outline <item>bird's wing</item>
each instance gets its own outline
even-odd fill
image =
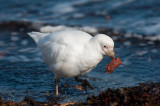
[[[92,38],[91,35],[88,34],[80,31],[64,31],[60,32],[55,32],[46,36],[37,43],[37,45],[40,49],[41,50],[44,61],[49,65],[60,62],[72,61],[77,55],[83,51],[83,48],[86,42],[87,42]]]
[[[45,33],[35,32],[31,32],[27,34],[34,40],[36,44],[47,35],[51,33]]]
[[[52,42],[56,42],[66,45],[75,46],[73,45],[82,46],[89,41],[92,37],[92,36],[85,32],[79,31],[75,31],[71,30],[73,31],[67,31],[55,32],[50,35],[50,39]]]
[[[67,58],[66,57],[66,50],[67,46],[56,42],[49,42],[49,41],[45,43],[40,47],[39,47],[42,53],[43,58],[45,62],[49,65],[56,63],[59,61],[66,61],[61,59]]]

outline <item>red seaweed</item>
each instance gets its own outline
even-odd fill
[[[120,58],[116,58],[114,59],[110,62],[110,63],[105,66],[106,70],[106,71],[108,74],[114,71],[114,69],[120,65],[121,63],[121,59]]]

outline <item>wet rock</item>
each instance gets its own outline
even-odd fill
[[[139,86],[133,87],[128,87],[116,89],[110,89],[110,88],[105,91],[101,91],[101,93],[97,96],[92,96],[87,98],[87,103],[84,103],[91,106],[159,106],[160,104],[160,83],[151,83],[149,84],[139,84]],[[74,106],[78,105],[80,104],[76,104]]]
[[[138,86],[134,87],[126,87],[117,89],[113,89],[109,88],[106,90],[102,90],[100,94],[97,96],[94,95],[90,97],[88,97],[85,103],[75,103],[71,102],[69,103],[59,104],[55,101],[59,101],[55,98],[52,98],[52,102],[50,99],[50,102],[38,102],[28,97],[24,97],[26,98],[22,101],[16,103],[12,101],[7,101],[7,102],[0,99],[0,106],[85,106],[83,105],[88,106],[160,106],[160,83],[151,83],[149,84],[139,84]]]
[[[0,22],[0,26],[1,30],[11,30],[21,32],[26,32],[32,30],[38,31],[39,27],[44,24],[40,23],[32,23],[27,21],[9,21],[7,22]],[[15,33],[11,33],[11,36],[13,34],[14,36]],[[36,26],[34,25],[36,24]]]

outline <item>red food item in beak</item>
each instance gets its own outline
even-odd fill
[[[110,63],[105,66],[106,70],[106,71],[108,74],[114,71],[114,69],[120,65],[121,63],[121,59],[120,58],[116,58],[114,59],[110,62]]]

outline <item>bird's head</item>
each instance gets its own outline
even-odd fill
[[[114,47],[114,41],[108,36],[104,34],[99,34],[94,37],[94,38],[98,43],[100,45],[99,48],[102,54],[105,55],[109,56],[112,60],[113,59],[115,58]]]

